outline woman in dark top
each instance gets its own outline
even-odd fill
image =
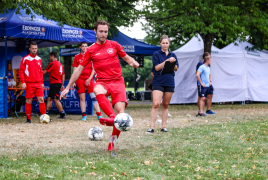
[[[153,54],[153,74],[154,74],[152,86],[153,102],[153,106],[151,112],[151,128],[146,132],[149,133],[154,133],[155,123],[155,122],[157,118],[158,110],[162,100],[162,126],[161,131],[164,132],[169,132],[166,128],[166,124],[168,115],[168,108],[172,95],[174,91],[175,84],[174,79],[175,73],[174,71],[177,71],[178,67],[178,63],[177,58],[175,54],[169,51],[170,40],[169,40],[168,36],[164,35],[163,35],[160,40],[161,50],[157,51]],[[168,61],[172,63],[176,63],[173,73],[162,74],[161,76],[161,71],[164,66],[166,61]]]

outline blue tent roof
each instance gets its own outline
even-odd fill
[[[66,25],[60,27],[57,22],[46,19],[33,13],[35,17],[33,18],[29,15],[26,14],[26,10],[20,10],[20,14],[16,14],[14,9],[9,11],[9,12],[4,14],[0,14],[0,46],[4,46],[4,36],[8,36],[8,47],[15,47],[15,39],[22,38],[29,41],[34,40],[38,43],[39,47],[44,47],[64,45],[78,44],[83,41],[88,42],[95,42],[96,38],[95,32],[92,30],[87,30]]]
[[[120,32],[118,32],[118,36],[113,35],[115,36],[111,39],[114,41],[117,41],[119,44],[123,46],[125,51],[129,54],[140,55],[151,55],[156,51],[161,49],[161,47],[159,46],[155,46],[147,44],[131,38]]]

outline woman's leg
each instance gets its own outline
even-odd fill
[[[158,110],[160,106],[161,101],[163,96],[163,92],[158,90],[155,90],[152,92],[153,96],[153,106],[151,112],[151,128],[154,129],[155,127],[155,122],[157,118],[158,112]]]
[[[168,115],[168,107],[170,103],[170,101],[172,97],[173,92],[165,92],[163,96],[162,107],[162,128],[165,128],[166,126],[167,119]]]

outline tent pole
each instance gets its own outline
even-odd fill
[[[5,37],[5,53],[4,68],[3,87],[4,85],[3,91],[4,89],[4,93],[3,97],[4,99],[7,98],[8,91],[7,87],[8,89],[7,80],[7,55],[8,51],[7,46],[7,38],[9,37],[5,36],[4,39]],[[6,119],[8,116],[8,103],[5,99],[4,102],[4,115]],[[10,102],[11,104],[11,99]]]

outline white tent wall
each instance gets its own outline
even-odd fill
[[[268,55],[261,54],[260,58],[255,56],[248,54],[245,55],[246,59],[246,67],[247,89],[246,100],[259,101],[268,101],[268,81],[267,77],[268,61]]]
[[[245,48],[246,46],[253,47],[249,42],[239,43],[240,46],[238,46],[231,44],[221,50],[215,47],[212,47],[212,51],[211,58],[212,56],[211,73],[214,90],[213,102],[219,102],[242,101],[248,100],[257,101],[268,101],[268,82],[266,73],[268,68],[268,56],[266,53],[258,51],[253,51],[253,53],[248,53]],[[179,49],[174,51],[177,57],[180,69],[175,73],[175,91],[171,100],[171,104],[196,103],[198,98],[197,91],[196,66],[198,62],[202,59],[203,49],[203,41],[199,38],[193,37],[189,42]]]
[[[244,53],[231,53],[221,52],[217,54],[212,54],[211,73],[213,88],[214,86],[214,91],[213,102],[219,102],[240,101],[244,101],[246,97],[246,81],[245,60]]]

